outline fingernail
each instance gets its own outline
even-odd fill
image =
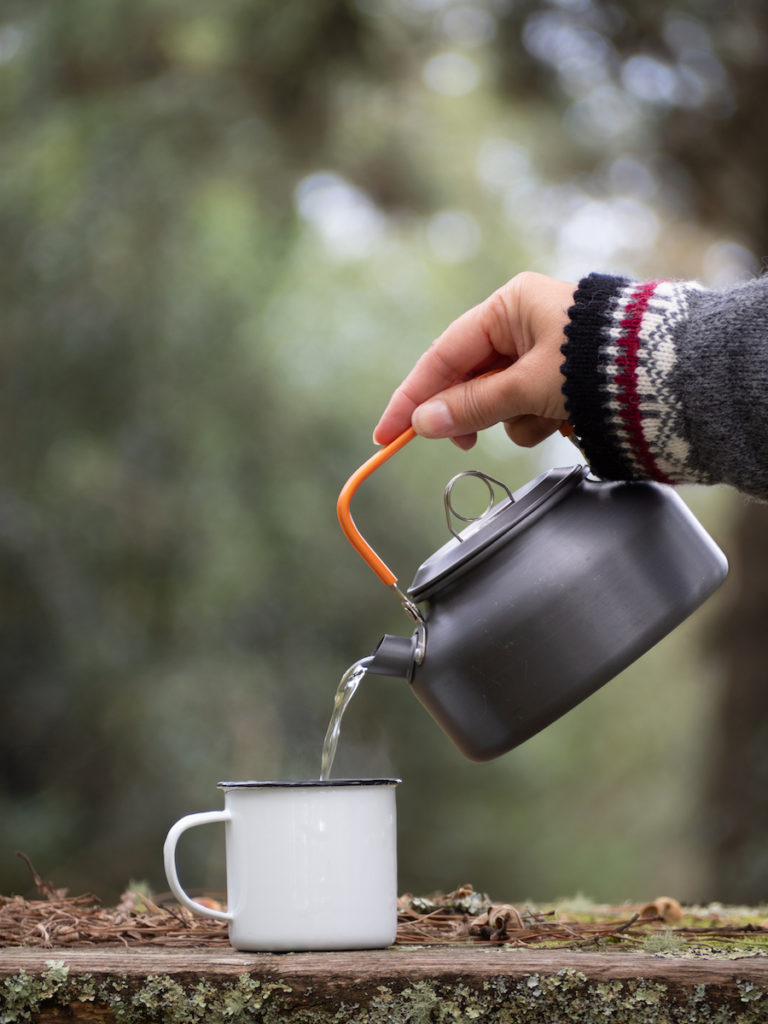
[[[442,399],[433,399],[419,406],[413,415],[412,424],[417,433],[429,437],[442,437],[449,436],[454,428],[454,420],[448,407]]]

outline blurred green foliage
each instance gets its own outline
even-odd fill
[[[370,432],[392,388],[433,336],[455,316],[526,265],[559,274],[608,268],[643,273],[664,237],[675,239],[663,271],[698,274],[708,257],[725,276],[750,269],[746,241],[708,233],[681,203],[680,164],[645,165],[626,137],[638,124],[650,139],[659,117],[628,88],[614,92],[614,132],[589,112],[588,65],[599,75],[597,52],[612,55],[610,10],[629,39],[631,5],[455,3],[231,0],[221,6],[195,0],[6,0],[0,15],[0,233],[6,254],[0,280],[0,567],[0,892],[25,891],[30,881],[12,851],[22,848],[47,878],[110,898],[133,876],[164,888],[159,851],[167,828],[182,813],[219,804],[215,783],[222,778],[315,776],[336,681],[350,663],[370,652],[382,632],[409,629],[401,611],[344,541],[334,519],[340,484],[371,451]],[[706,896],[707,870],[696,832],[702,755],[700,737],[710,726],[713,675],[699,649],[705,612],[580,709],[501,761],[476,767],[460,759],[401,684],[365,681],[344,720],[337,774],[399,774],[401,887],[424,891],[470,881],[502,898],[550,898],[582,890],[599,899]],[[469,456],[446,444],[414,443],[356,498],[356,519],[405,582],[443,537],[441,485],[459,470],[479,466],[516,484],[571,455],[564,441],[533,453],[515,452],[492,431]],[[222,884],[221,836],[190,839],[182,875],[203,887]],[[694,495],[712,532],[727,530],[729,502]],[[572,113],[565,116],[554,89],[569,65]],[[681,6],[691,40],[707,28]],[[641,243],[626,245],[631,225],[644,227]],[[602,267],[589,264],[602,244]]]

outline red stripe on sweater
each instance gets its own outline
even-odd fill
[[[619,325],[623,332],[618,341],[621,352],[616,361],[619,371],[614,379],[619,388],[619,412],[634,459],[651,479],[666,483],[672,482],[659,468],[643,434],[642,425],[641,399],[637,389],[637,370],[642,322],[651,298],[660,282],[654,281],[639,286],[632,294]]]

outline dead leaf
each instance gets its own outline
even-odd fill
[[[671,923],[679,921],[683,918],[684,914],[681,904],[676,899],[668,897],[660,897],[645,905],[638,911],[640,919],[659,918],[666,923]]]
[[[194,897],[194,901],[204,907],[219,911],[225,910],[223,904],[219,901],[210,897],[202,896]]]
[[[486,927],[495,932],[507,934],[516,930],[522,930],[524,926],[522,917],[517,908],[509,904],[491,905],[487,912],[473,919],[471,923],[471,928],[481,928]]]

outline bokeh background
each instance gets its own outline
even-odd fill
[[[19,849],[55,884],[113,899],[132,879],[162,891],[161,845],[169,825],[183,813],[219,806],[218,779],[316,776],[337,679],[386,632],[410,632],[403,613],[342,538],[334,502],[344,479],[372,452],[371,430],[390,393],[427,344],[450,320],[523,268],[576,280],[591,270],[692,278],[717,288],[760,273],[768,248],[767,163],[768,9],[761,1],[623,0],[284,0],[4,0],[0,12],[0,628],[0,893],[31,890]],[[685,901],[768,899],[768,558],[766,509],[722,488],[683,488],[684,496],[733,562],[729,582],[699,613],[614,682],[545,732],[492,764],[464,761],[399,681],[365,679],[345,718],[336,774],[399,774],[400,891],[427,892],[469,882],[500,899],[553,899],[581,893],[603,902],[671,895]],[[444,537],[442,485],[461,469],[481,468],[517,487],[539,471],[579,460],[562,438],[525,453],[492,429],[468,455],[446,442],[416,441],[370,481],[356,499],[355,518],[405,583]],[[182,874],[192,889],[222,886],[222,837],[212,830],[186,840]]]

